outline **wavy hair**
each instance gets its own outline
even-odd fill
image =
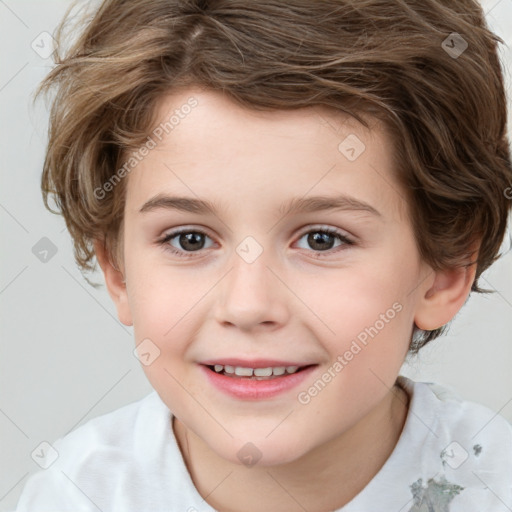
[[[367,126],[367,115],[383,121],[392,135],[396,175],[408,192],[411,219],[420,256],[435,269],[476,264],[476,275],[471,291],[482,292],[478,284],[479,277],[497,258],[505,235],[512,194],[512,168],[507,130],[507,113],[504,80],[497,49],[502,40],[488,29],[480,4],[471,0],[136,0],[106,0],[93,12],[84,12],[76,23],[69,10],[56,31],[56,65],[41,84],[36,95],[52,90],[48,145],[41,178],[45,207],[63,215],[74,243],[75,259],[82,271],[94,270],[94,239],[103,241],[114,261],[119,261],[119,238],[122,225],[126,180],[122,180],[102,199],[93,192],[113,177],[128,153],[143,144],[154,122],[158,99],[179,87],[194,85],[221,91],[243,106],[264,110],[289,109],[320,105],[351,115]],[[442,333],[443,328],[423,333],[410,345],[413,352]],[[68,34],[76,35],[64,53],[62,49]],[[52,195],[58,210],[50,208],[48,198]],[[475,242],[480,248],[473,261]]]

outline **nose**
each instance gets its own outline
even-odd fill
[[[272,264],[265,251],[252,263],[246,261],[235,252],[230,262],[231,270],[220,283],[219,294],[216,304],[216,320],[224,326],[235,326],[244,331],[251,331],[256,329],[273,330],[285,324],[289,318],[289,309],[290,293],[279,277],[279,272]]]

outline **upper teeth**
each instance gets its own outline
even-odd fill
[[[282,375],[286,372],[288,373],[292,373],[296,372],[299,367],[298,366],[278,367],[256,368],[250,368],[244,367],[225,365],[215,364],[214,368],[216,372],[221,372],[224,370],[226,373],[233,374],[240,376],[244,376],[251,377],[251,376],[264,377],[274,375]]]

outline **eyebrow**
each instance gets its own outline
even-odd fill
[[[377,216],[382,217],[381,213],[368,203],[352,197],[344,195],[336,196],[314,196],[299,198],[294,198],[280,207],[278,211],[281,215],[286,216],[290,214],[302,212],[307,213],[331,210],[342,210],[365,211]],[[215,204],[207,200],[185,197],[169,196],[162,194],[158,194],[146,201],[139,211],[143,213],[163,209],[170,209],[199,214],[210,214],[217,215],[218,208]]]

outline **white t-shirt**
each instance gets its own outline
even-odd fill
[[[394,450],[382,468],[360,494],[338,511],[349,512],[505,512],[512,512],[512,426],[502,417],[483,406],[462,400],[446,388],[430,383],[416,383],[404,377],[399,377],[399,383],[410,396],[410,405],[404,429]],[[187,470],[172,429],[172,414],[154,390],[143,399],[93,419],[53,444],[59,456],[51,466],[31,476],[25,485],[16,512],[128,512],[192,512],[215,511],[199,495]]]

